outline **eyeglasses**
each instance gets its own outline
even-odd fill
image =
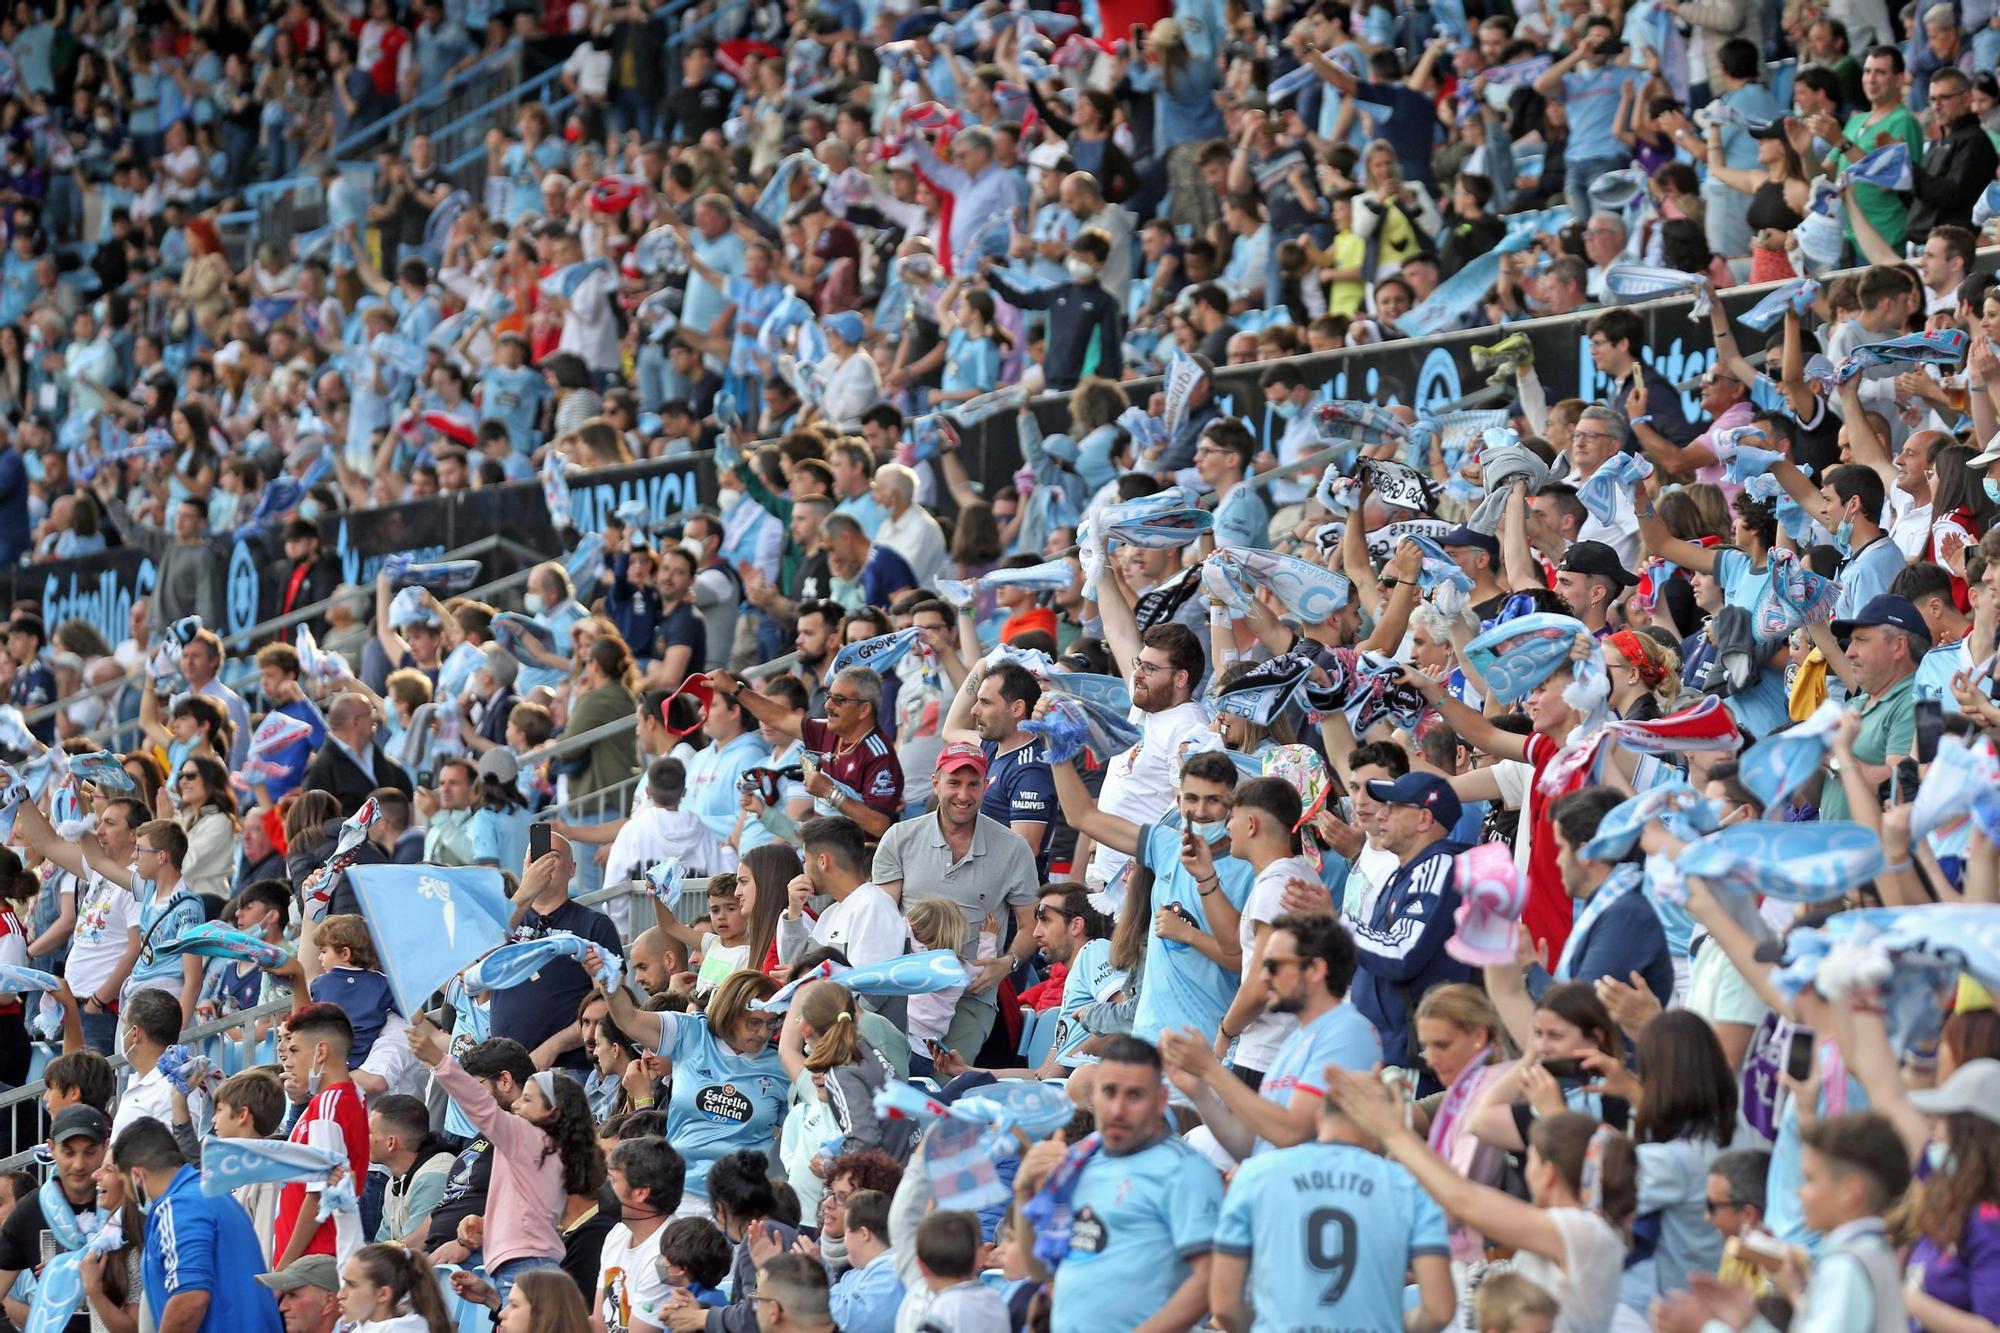
[[[1719,1211],[1726,1208],[1740,1208],[1745,1206],[1744,1201],[1732,1200],[1721,1201],[1704,1200],[1704,1210],[1706,1214],[1712,1216]]]
[[[142,845],[135,846],[135,856],[154,855],[160,855],[161,853],[159,849]]]
[[[1290,966],[1301,966],[1305,960],[1298,956],[1266,956],[1260,962],[1265,975],[1275,975],[1283,968]]]
[[[200,776],[199,772],[191,769],[182,771],[176,775],[176,780],[180,782],[184,782],[197,780]]]
[[[830,706],[842,706],[862,702],[857,696],[851,696],[830,692],[825,697],[825,703]]]
[[[1573,440],[1599,440],[1611,442],[1616,442],[1617,437],[1607,432],[1597,431],[1587,431],[1572,429],[1571,436]]]
[[[1175,669],[1169,666],[1150,663],[1139,657],[1134,657],[1131,664],[1134,672],[1141,675],[1147,675],[1170,672]]]
[[[1054,919],[1065,920],[1076,919],[1080,914],[1070,912],[1064,909],[1045,905],[1037,905],[1034,914],[1034,919],[1038,922],[1046,922]]]

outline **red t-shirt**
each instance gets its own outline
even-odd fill
[[[904,775],[891,742],[879,729],[851,747],[845,747],[824,719],[806,719],[802,724],[803,747],[817,755],[820,767],[828,776],[859,793],[865,805],[900,818],[903,808]]]
[[[1546,946],[1551,965],[1560,956],[1574,922],[1574,903],[1563,886],[1549,810],[1555,799],[1567,791],[1545,796],[1540,785],[1545,769],[1562,747],[1543,734],[1535,733],[1528,738],[1527,760],[1533,767],[1526,812],[1532,833],[1527,873],[1528,896],[1523,918],[1531,939]]]
[[[361,1090],[350,1081],[329,1087],[314,1097],[289,1134],[289,1141],[331,1148],[345,1144],[350,1181],[358,1192],[365,1185],[370,1163],[368,1122]],[[316,1214],[318,1203],[309,1201],[305,1183],[292,1181],[283,1187],[274,1226],[274,1254],[282,1255],[289,1244],[303,1209],[310,1207]],[[335,1223],[330,1219],[320,1225],[303,1254],[335,1255]]]

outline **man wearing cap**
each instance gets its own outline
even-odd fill
[[[47,642],[46,627],[39,616],[24,612],[15,616],[8,628],[6,648],[11,664],[12,678],[8,701],[25,714],[54,703],[57,690],[54,672],[42,655]],[[55,744],[56,717],[52,714],[29,724],[29,731],[44,745]]]
[[[110,1125],[101,1109],[77,1103],[59,1111],[52,1121],[47,1142],[53,1158],[52,1178],[58,1186],[56,1191],[30,1193],[18,1200],[0,1231],[0,1291],[11,1291],[19,1273],[37,1271],[56,1254],[79,1248],[98,1223],[95,1176],[104,1161]],[[87,1305],[82,1302],[66,1326],[67,1333],[88,1333],[91,1321]],[[60,1215],[50,1217],[46,1205],[52,1204]],[[253,1236],[250,1253],[257,1245]]]
[[[1059,822],[1046,743],[1020,727],[1033,713],[1042,691],[1033,674],[1016,662],[1003,662],[989,669],[983,662],[974,663],[953,699],[942,729],[947,742],[977,742],[988,761],[988,778],[981,811],[1021,836],[1036,855],[1038,875],[1046,879],[1051,826]]]
[[[341,1316],[338,1300],[339,1270],[334,1258],[326,1255],[307,1255],[278,1271],[258,1274],[255,1280],[277,1294],[277,1306],[285,1333],[332,1333]]]
[[[1868,786],[1875,787],[1890,778],[1896,761],[1914,754],[1914,676],[1932,641],[1927,624],[1907,598],[1886,594],[1874,598],[1854,617],[1808,627],[1825,656],[1851,690],[1847,710],[1859,714],[1861,724],[1849,742],[1844,732],[1837,734],[1829,767],[1836,780],[1826,784],[1821,797],[1821,818],[1824,822],[1849,818],[1848,800],[1839,775],[1847,765],[1857,766]]]
[[[201,1172],[186,1161],[168,1124],[148,1118],[125,1128],[111,1149],[114,1163],[124,1180],[126,1195],[146,1216],[143,1267],[146,1302],[163,1333],[278,1333],[285,1326],[276,1304],[256,1278],[257,1264],[246,1257],[260,1255],[260,1241],[248,1214],[232,1196],[209,1196],[201,1187]]]
[[[1359,966],[1352,992],[1354,1002],[1381,1035],[1384,1061],[1409,1068],[1423,1068],[1414,1047],[1413,1004],[1436,985],[1468,981],[1472,970],[1442,950],[1452,933],[1459,896],[1453,883],[1453,858],[1465,848],[1449,839],[1463,809],[1449,782],[1430,773],[1412,772],[1390,782],[1369,781],[1368,794],[1381,806],[1373,841],[1398,857],[1398,866],[1353,931]]]
[[[288,521],[284,530],[283,545],[285,557],[290,563],[281,600],[280,613],[286,614],[329,598],[341,580],[338,560],[322,553],[321,532],[313,519],[296,517]]]
[[[1571,543],[1556,568],[1555,588],[1569,605],[1573,614],[1598,638],[1609,632],[1608,613],[1613,603],[1638,581],[1611,547],[1602,542],[1585,540]]]
[[[1439,544],[1454,563],[1474,583],[1469,598],[1472,609],[1482,621],[1494,618],[1503,608],[1510,591],[1500,582],[1497,572],[1501,558],[1499,539],[1494,535],[1480,532],[1462,523],[1439,540]]]
[[[905,904],[921,897],[946,897],[961,909],[970,935],[976,938],[985,920],[1011,908],[1014,926],[1011,944],[1003,938],[993,942],[1008,948],[972,964],[973,978],[960,1002],[943,1044],[965,1058],[975,1059],[997,1017],[994,987],[1034,953],[1033,913],[1040,885],[1032,850],[1012,829],[980,812],[989,766],[982,748],[959,740],[942,747],[930,784],[937,806],[934,814],[896,824],[883,834],[873,862],[872,877],[885,893]]]

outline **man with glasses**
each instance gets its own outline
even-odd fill
[[[1678,393],[1654,366],[1643,361],[1640,354],[1647,340],[1643,318],[1629,308],[1615,307],[1593,316],[1586,326],[1592,366],[1608,380],[1600,399],[1618,418],[1619,426],[1614,444],[1597,458],[1600,463],[1623,445],[1627,423],[1622,407],[1633,389],[1642,385],[1648,390],[1648,402],[1655,430],[1678,446],[1691,442],[1698,430],[1687,419]],[[1595,467],[1579,468],[1576,448],[1572,446],[1569,455],[1571,484],[1580,485]]]
[[[1682,447],[1658,430],[1652,410],[1663,400],[1644,384],[1635,387],[1624,402],[1635,440],[1666,481],[1700,481],[1721,484],[1726,470],[1710,442],[1717,434],[1750,425],[1756,411],[1750,400],[1750,387],[1718,364],[1704,373],[1699,379],[1699,405],[1709,420],[1709,428]],[[1668,397],[1678,398],[1678,391],[1668,388]]]
[[[1932,74],[1929,85],[1933,116],[1928,132],[1929,141],[1920,161],[1913,154],[1912,171],[1915,199],[1910,211],[1908,240],[1921,245],[1938,225],[1971,227],[1973,205],[1994,179],[2000,158],[1971,103],[1971,79],[1962,69],[1949,67]],[[1956,35],[1955,20],[1950,26]]]
[[[717,699],[733,701],[753,718],[782,735],[802,739],[809,761],[804,783],[820,814],[842,814],[856,821],[871,838],[881,838],[902,814],[904,774],[894,746],[879,724],[883,684],[879,673],[859,666],[838,673],[824,699],[825,718],[801,717],[782,703],[747,689],[742,681],[727,671],[711,671],[706,678]]]
[[[1764,1211],[1771,1153],[1762,1149],[1739,1149],[1718,1155],[1710,1164],[1705,1187],[1705,1210],[1709,1223],[1728,1241],[1747,1234],[1765,1234]],[[1725,1284],[1742,1287],[1760,1296],[1770,1289],[1769,1276],[1739,1252],[1726,1253],[1717,1274]]]
[[[1297,1026],[1278,1048],[1259,1087],[1251,1088],[1222,1063],[1202,1033],[1163,1032],[1160,1046],[1170,1080],[1191,1097],[1217,1142],[1240,1162],[1258,1153],[1308,1142],[1315,1138],[1317,1116],[1326,1091],[1323,1071],[1330,1066],[1362,1072],[1373,1071],[1383,1059],[1382,1045],[1367,1018],[1345,1000],[1357,968],[1355,944],[1345,927],[1334,917],[1285,914],[1272,921],[1258,967],[1270,1012],[1296,1017]]]
[[[63,973],[78,1004],[85,1039],[93,1049],[106,1056],[113,1054],[123,986],[139,959],[141,944],[134,901],[124,881],[115,882],[92,869],[81,840],[71,841],[60,837],[35,801],[21,801],[17,826],[27,846],[63,873],[61,892],[75,892],[74,927]],[[99,810],[97,832],[86,836],[97,843],[107,860],[123,867],[136,859],[136,830],[150,820],[149,812],[137,800],[116,797]],[[31,957],[53,952],[57,942],[42,938],[28,946]]]
[[[200,899],[182,884],[180,872],[188,847],[186,832],[170,820],[150,820],[136,828],[132,862],[127,864],[112,856],[96,836],[85,832],[77,841],[91,869],[102,878],[131,892],[136,902],[136,924],[140,942],[137,959],[124,985],[123,996],[152,988],[178,997],[183,1015],[195,1013],[203,975],[202,960],[193,954],[161,954],[160,947],[173,942],[206,919]]]
[[[1260,548],[1269,545],[1270,510],[1256,488],[1245,484],[1257,449],[1249,428],[1234,417],[1218,419],[1207,427],[1195,450],[1194,466],[1202,482],[1216,493],[1214,530],[1210,542],[1226,546]]]
[[[1607,406],[1584,407],[1572,432],[1568,456],[1572,471],[1567,484],[1578,489],[1622,451],[1626,436],[1625,420]],[[1601,521],[1594,515],[1587,516],[1577,529],[1576,540],[1602,543],[1615,551],[1620,564],[1628,568],[1639,563],[1640,548],[1629,494],[1621,488],[1614,493],[1613,510],[1610,521]],[[1677,403],[1679,395],[1668,388],[1667,392]],[[1683,418],[1683,426],[1692,433]]]
[[[780,1253],[771,1256],[758,1267],[756,1291],[751,1299],[759,1333],[838,1333],[830,1312],[829,1285],[825,1270],[819,1261],[798,1253]]]

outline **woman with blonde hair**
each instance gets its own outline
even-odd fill
[[[776,994],[777,983],[760,972],[746,969],[731,973],[715,988],[704,1011],[681,1013],[640,1010],[624,987],[606,985],[603,960],[593,951],[583,963],[608,999],[611,1020],[622,1033],[674,1067],[667,1116],[666,1138],[686,1163],[685,1193],[677,1216],[706,1216],[709,1210],[707,1174],[716,1161],[740,1150],[773,1151],[792,1082],[779,1048],[771,1041],[785,1018],[752,1007]]]
[[[1469,1112],[1488,1083],[1515,1055],[1497,1007],[1477,986],[1460,983],[1432,988],[1419,1002],[1415,1015],[1418,1046],[1425,1063],[1446,1089],[1442,1094],[1419,1105],[1420,1114],[1428,1106],[1426,1138],[1429,1147],[1469,1181],[1496,1186],[1506,1177],[1506,1152],[1482,1142],[1467,1130]],[[1485,1239],[1475,1228],[1453,1219],[1449,1232],[1454,1287],[1463,1306],[1470,1293],[1467,1279],[1485,1254]]]
[[[1394,147],[1386,140],[1376,139],[1363,150],[1361,192],[1354,199],[1354,230],[1363,238],[1374,261],[1373,277],[1377,280],[1399,274],[1403,262],[1429,247],[1426,238],[1438,234],[1442,220],[1428,191],[1421,183],[1405,181]]]
[[[1650,634],[1623,627],[1604,638],[1604,657],[1611,688],[1609,704],[1618,717],[1628,720],[1654,720],[1674,712],[1681,693],[1680,654]]]

